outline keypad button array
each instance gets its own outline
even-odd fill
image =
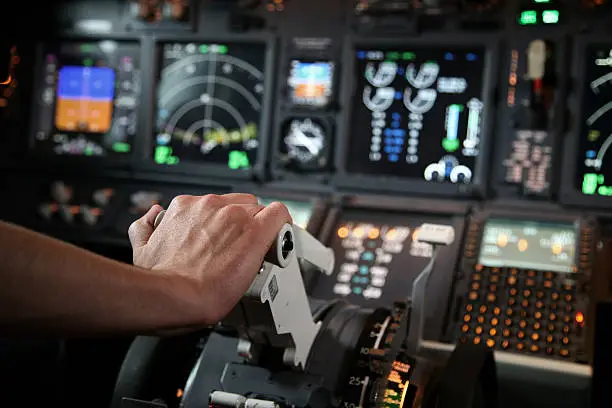
[[[584,316],[586,303],[582,301],[575,283],[568,274],[511,268],[493,268],[476,265],[469,279],[467,295],[459,312],[460,318],[458,340],[465,343],[484,344],[495,349],[532,355],[556,358],[568,361],[580,361],[583,357],[583,345],[585,333],[585,320]]]

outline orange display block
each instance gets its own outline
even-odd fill
[[[55,122],[57,129],[64,131],[80,131],[94,133],[105,133],[109,131],[111,126],[112,121],[113,105],[112,101],[98,101],[86,99],[72,99],[58,98],[57,102]]]

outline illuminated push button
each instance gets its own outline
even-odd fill
[[[529,306],[529,301],[526,299],[525,299],[521,302],[521,306],[524,308],[528,308]]]
[[[530,270],[527,272],[527,276],[529,277],[533,277],[532,278],[536,276],[536,272],[534,270]]]
[[[569,354],[569,350],[565,349],[561,349],[559,352],[559,354],[563,357],[569,357],[570,353]]]
[[[566,294],[565,296],[565,300],[566,302],[570,302],[574,299],[573,298],[571,294]]]
[[[91,208],[88,206],[82,206],[81,209],[81,216],[85,224],[91,226],[95,226],[98,222],[102,214],[101,208]]]
[[[575,318],[575,319],[577,326],[581,327],[584,326],[585,322],[585,318],[583,313],[581,312],[577,312]]]
[[[559,293],[555,292],[551,294],[551,298],[553,301],[557,301],[560,297]]]
[[[506,311],[506,315],[509,316],[513,316],[514,314],[514,313],[513,309],[509,308]]]
[[[541,328],[541,324],[539,322],[535,322],[533,325],[534,330],[540,330]]]
[[[485,267],[481,264],[477,264],[474,268],[476,271],[481,272],[484,268]]]
[[[346,284],[338,283],[334,286],[333,292],[338,295],[347,296],[351,293],[351,289],[350,285]]]
[[[508,329],[504,329],[502,332],[502,335],[505,337],[510,337],[511,333],[512,332]]]
[[[495,328],[491,328],[489,331],[489,335],[493,337],[497,335],[497,330]]]
[[[564,334],[569,334],[571,330],[571,329],[568,325],[564,325],[562,330]]]
[[[472,280],[476,281],[480,281],[481,279],[481,275],[477,273],[474,273],[472,276]]]
[[[569,345],[570,341],[571,340],[567,337],[563,337],[562,340],[562,344],[565,345]]]
[[[527,289],[523,291],[523,295],[525,298],[529,298],[527,297],[531,296],[531,292],[532,294],[531,290]]]
[[[536,291],[536,295],[537,299],[543,299],[544,297],[544,292],[542,291],[538,291],[537,293]]]
[[[483,328],[481,326],[477,326],[475,329],[475,334],[480,335],[483,333]]]
[[[467,323],[471,321],[471,316],[469,314],[465,314],[467,315],[464,315],[463,321]]]
[[[476,337],[473,339],[473,343],[477,345],[481,343],[481,339],[480,337]]]
[[[505,340],[501,342],[501,348],[504,349],[508,349],[510,344],[509,345],[509,341]]]
[[[513,276],[518,276],[518,270],[516,268],[512,268],[510,271],[510,274]]]
[[[536,308],[541,309],[544,307],[544,303],[543,302],[538,300],[535,304]]]
[[[553,323],[549,323],[547,327],[548,331],[550,332],[554,332],[556,328],[554,324]]]
[[[509,285],[515,285],[517,281],[517,278],[514,276],[510,276],[509,278],[508,276],[507,283]]]
[[[511,319],[508,318],[504,320],[504,324],[508,327],[510,327],[514,324],[513,323],[512,319]]]
[[[512,296],[516,296],[518,292],[516,288],[511,288],[509,292],[510,295]]]
[[[550,313],[550,314],[548,318],[550,321],[554,322],[557,318],[557,317],[555,313]]]
[[[548,280],[551,280],[553,277],[553,273],[551,272],[545,272],[544,274],[544,278]]]
[[[532,340],[537,342],[540,338],[539,334],[537,333],[533,333],[531,336],[531,338]]]
[[[510,306],[514,306],[516,303],[516,299],[512,297],[508,299],[508,305]]]
[[[495,341],[492,339],[487,339],[486,344],[489,348],[493,348],[495,345]]]
[[[73,189],[62,181],[55,181],[51,186],[51,195],[55,201],[61,204],[66,204],[72,199],[73,195]]]
[[[382,295],[382,290],[379,288],[370,286],[363,292],[363,296],[367,299],[379,299]]]
[[[59,211],[60,215],[65,222],[70,224],[74,222],[75,217],[80,211],[80,207],[78,206],[62,205],[59,207]]]
[[[373,261],[375,257],[374,254],[374,253],[367,251],[363,253],[361,257],[362,259],[363,260],[369,262]]]
[[[469,325],[463,325],[461,329],[461,330],[463,333],[467,333],[469,330]]]
[[[535,280],[533,279],[527,279],[526,282],[526,286],[531,287],[535,286],[536,284]]]
[[[385,286],[386,281],[384,278],[376,277],[374,279],[373,277],[371,282],[373,286],[381,288]]]
[[[484,316],[481,315],[477,317],[477,321],[479,324],[483,324],[485,323],[485,319]]]
[[[495,307],[493,310],[493,313],[495,316],[499,316],[501,313],[501,309],[499,307]]]
[[[480,314],[485,314],[487,311],[487,306],[485,305],[481,305],[479,309]]]
[[[497,318],[492,318],[491,321],[491,325],[493,326],[497,326],[499,323],[499,319]]]
[[[357,272],[359,268],[357,264],[353,263],[345,263],[341,265],[340,270],[342,273],[353,274]],[[372,269],[372,275],[375,275],[374,270],[374,269],[379,267],[374,267],[374,266],[370,269]]]
[[[547,335],[546,337],[546,341],[548,344],[552,344],[554,341],[554,336],[552,335]]]
[[[536,344],[532,345],[530,349],[532,351],[530,352],[536,353],[540,350],[538,345],[534,345]]]
[[[470,294],[468,296],[469,299],[473,301],[477,300],[478,298],[479,297],[477,292],[470,292]]]
[[[497,285],[493,284],[490,284],[488,287],[489,292],[496,292],[497,290]]]
[[[500,279],[498,275],[492,275],[490,278],[490,282],[493,283],[498,283]]]
[[[371,266],[370,269],[370,274],[375,277],[386,278],[389,272],[388,268],[380,266]]]
[[[473,308],[473,305],[471,304],[467,304],[466,307],[466,311],[468,312],[472,312]]]
[[[111,199],[115,193],[113,189],[109,188],[105,188],[94,191],[93,196],[92,194],[92,199],[95,204],[100,207],[104,207],[108,205]],[[152,201],[150,205],[157,204],[160,202]]]
[[[524,339],[525,335],[526,334],[522,331],[518,331],[517,333],[517,337],[520,339]]]
[[[495,302],[497,298],[495,294],[491,293],[490,292],[487,296],[487,301],[491,303],[493,303]]]
[[[518,344],[517,342],[516,349],[519,351],[523,351],[525,348],[524,344],[520,342]]]
[[[544,283],[544,287],[548,289],[551,289],[553,286],[553,282],[549,280],[546,280]]]
[[[480,283],[476,281],[477,282],[473,282],[471,287],[472,289],[472,290],[476,291],[480,289]]]
[[[523,329],[527,327],[527,322],[525,320],[521,320],[519,323],[519,327],[522,329]]]

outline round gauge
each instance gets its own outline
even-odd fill
[[[281,153],[282,161],[286,166],[301,170],[322,170],[327,166],[328,162],[329,141],[324,125],[317,121],[310,119],[294,119],[289,121],[285,129],[283,137],[281,141]]]

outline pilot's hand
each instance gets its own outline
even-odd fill
[[[194,298],[194,310],[186,311],[190,316],[195,311],[193,325],[215,324],[229,313],[248,289],[261,266],[265,255],[285,223],[292,223],[288,210],[282,203],[273,203],[265,207],[259,204],[255,196],[247,194],[229,194],[225,195],[189,196],[178,196],[170,204],[159,227],[154,228],[154,220],[163,209],[156,204],[141,218],[131,225],[128,232],[133,249],[133,261],[136,266],[186,278],[194,292],[184,294]]]

